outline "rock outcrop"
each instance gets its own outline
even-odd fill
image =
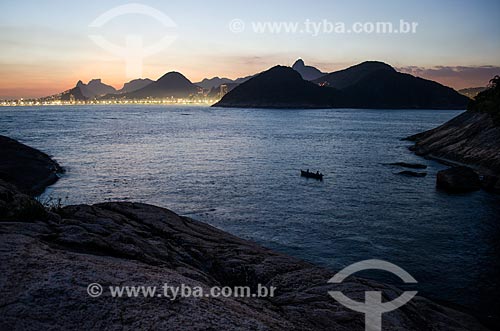
[[[480,113],[467,111],[456,117],[444,124],[434,129],[406,138],[416,143],[410,148],[418,155],[447,160],[454,162],[461,163],[488,170],[495,173],[500,174],[500,127],[496,126],[491,115],[484,113]]]
[[[499,176],[489,175],[483,175],[482,182],[482,188],[486,191],[494,193],[500,193],[500,178]]]
[[[496,176],[500,175],[500,86],[494,79],[489,89],[482,92],[468,105],[468,110],[444,124],[431,130],[408,137],[408,140],[415,141],[415,145],[409,148],[419,155],[471,166],[483,174]]]
[[[58,178],[58,174],[62,173],[63,169],[53,160],[47,154],[20,143],[10,138],[0,135],[0,179],[13,184],[17,186],[22,192],[33,195],[41,193],[45,187],[54,183]]]
[[[390,300],[400,295],[400,290],[374,282],[352,277],[340,285],[327,285],[327,280],[333,276],[333,272],[272,251],[238,238],[205,224],[183,217],[163,208],[137,203],[104,203],[91,206],[86,205],[68,206],[31,219],[23,218],[0,222],[0,315],[0,329],[38,330],[49,329],[98,329],[119,330],[124,329],[229,330],[364,330],[364,315],[342,307],[326,293],[330,290],[339,290],[355,300],[363,301],[365,291],[383,291],[385,299]],[[402,308],[383,315],[383,330],[484,330],[473,317],[439,305],[417,296]],[[161,286],[165,283],[174,286],[199,286],[207,290],[213,286],[249,286],[254,292],[258,284],[277,288],[273,298],[178,298],[174,301],[156,297],[112,298],[107,286]],[[94,299],[87,294],[87,285],[99,282],[105,289],[103,296]],[[0,199],[23,194],[1,184]]]
[[[468,167],[458,166],[459,167],[454,167],[444,170],[438,171],[436,179],[436,186],[439,188],[451,193],[463,193],[475,191],[479,190],[481,187],[481,182],[479,176],[475,171]]]

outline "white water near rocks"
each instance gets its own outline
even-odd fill
[[[500,197],[483,192],[460,195],[449,195],[435,189],[435,173],[446,166],[420,158],[407,150],[411,143],[400,139],[439,125],[461,112],[445,110],[285,110],[227,109],[187,106],[121,106],[82,106],[0,109],[0,133],[42,150],[53,156],[67,171],[61,180],[47,190],[40,199],[61,198],[66,204],[129,200],[159,205],[280,251],[336,270],[360,260],[375,258],[386,260],[402,267],[418,280],[417,290],[425,296],[466,306],[469,310],[493,313],[498,306],[500,270]],[[406,177],[394,174],[405,169],[383,164],[399,161],[427,164],[428,176],[423,178]],[[300,168],[325,173],[324,182],[300,177]],[[366,274],[371,277],[401,285],[384,275]]]

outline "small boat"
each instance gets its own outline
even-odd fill
[[[323,181],[323,174],[318,172],[314,173],[315,172],[309,172],[309,170],[305,171],[301,170],[301,175],[302,177],[311,178]]]

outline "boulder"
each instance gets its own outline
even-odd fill
[[[500,193],[500,179],[498,176],[490,175],[484,175],[482,179],[482,188],[486,191],[493,193]]]
[[[437,177],[436,186],[438,188],[451,193],[463,193],[475,191],[479,190],[481,187],[481,182],[479,176],[475,171],[468,167],[462,166],[458,166],[437,172]]]

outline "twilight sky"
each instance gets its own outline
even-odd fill
[[[384,61],[401,70],[457,88],[485,85],[492,76],[500,73],[500,0],[469,1],[461,0],[419,0],[287,1],[224,1],[220,0],[202,1],[138,1],[134,2],[152,7],[170,18],[177,26],[168,28],[153,18],[145,15],[130,13],[116,17],[99,27],[89,27],[92,21],[110,9],[133,2],[110,0],[63,1],[59,0],[1,0],[0,5],[0,98],[35,97],[53,94],[74,86],[79,79],[85,82],[93,78],[100,78],[106,83],[120,88],[127,80],[125,60],[98,46],[88,35],[100,35],[111,44],[124,47],[126,40],[140,40],[145,47],[153,44],[167,35],[177,37],[169,45],[142,61],[142,76],[156,79],[165,73],[174,70],[181,72],[194,82],[206,77],[221,76],[232,78],[253,74],[277,64],[291,65],[298,57],[324,71],[333,71],[367,60]],[[355,22],[391,22],[398,25],[400,20],[419,23],[415,34],[345,34],[321,32],[316,37],[308,33],[258,33],[252,30],[254,22],[297,22],[301,28],[306,20],[318,23],[327,20],[333,23],[344,22],[348,28]],[[245,22],[244,32],[236,33],[231,32],[229,23],[235,19]]]

